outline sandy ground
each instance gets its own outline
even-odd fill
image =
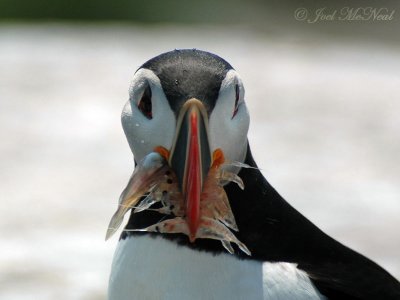
[[[249,137],[256,160],[270,182],[289,202],[331,236],[378,262],[395,276],[400,279],[400,141],[399,137],[400,125],[400,53],[398,44],[387,45],[375,42],[306,35],[262,35],[239,29],[158,27],[150,28],[114,26],[92,27],[74,27],[48,24],[39,26],[28,25],[0,26],[0,195],[1,199],[0,222],[0,299],[101,299],[105,298],[109,269],[117,238],[104,242],[106,227],[115,208],[118,197],[133,169],[133,161],[120,124],[120,111],[127,98],[128,85],[135,70],[146,60],[160,53],[176,48],[199,48],[219,54],[230,62],[241,74],[246,88],[246,97],[252,119]]]

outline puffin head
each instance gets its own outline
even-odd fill
[[[247,146],[247,134],[249,126],[249,116],[244,99],[244,88],[239,75],[228,62],[216,55],[195,49],[176,50],[162,54],[144,63],[136,72],[133,78],[129,94],[129,99],[123,109],[122,116],[122,123],[124,131],[136,162],[142,161],[149,153],[156,151],[161,152],[176,175],[181,190],[189,207],[188,212],[189,227],[196,227],[189,221],[195,218],[196,208],[199,201],[203,182],[215,160],[222,156],[224,161],[243,163],[246,156]],[[227,166],[227,171],[238,174],[240,168],[236,166]]]
[[[188,151],[189,143],[188,136],[194,134],[199,138],[199,149],[205,160],[203,164],[210,161],[210,155],[217,149],[221,149],[226,160],[242,162],[246,156],[247,142],[247,134],[249,126],[249,115],[244,99],[245,92],[242,81],[238,73],[223,59],[216,55],[203,51],[191,50],[176,50],[162,54],[146,62],[136,71],[131,84],[129,94],[129,99],[122,111],[122,123],[125,134],[136,161],[140,161],[157,147],[161,146],[171,152],[171,158],[176,165],[171,166],[178,172],[188,162],[193,153]],[[191,116],[196,114],[197,128],[191,126]],[[206,165],[203,170],[208,169]]]

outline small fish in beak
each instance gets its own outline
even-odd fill
[[[121,195],[118,209],[111,219],[107,232],[106,239],[111,237],[122,223],[125,213],[132,208],[134,213],[146,210],[154,210],[171,218],[159,222],[146,228],[133,230],[140,231],[167,233],[181,233],[187,235],[192,243],[199,238],[205,238],[219,240],[229,253],[234,253],[231,243],[236,244],[245,254],[252,255],[247,247],[235,237],[229,228],[235,231],[239,231],[226,194],[222,184],[229,182],[235,182],[240,188],[244,188],[242,180],[236,174],[225,171],[223,167],[230,164],[225,163],[222,150],[218,149],[213,152],[213,161],[203,184],[200,199],[199,222],[197,231],[193,234],[190,230],[186,214],[186,203],[178,183],[178,178],[168,163],[168,151],[158,146],[156,151],[149,154],[137,165],[126,188]],[[151,208],[154,203],[160,203],[159,208]]]
[[[167,162],[163,156],[156,152],[152,152],[142,159],[136,167],[126,187],[121,194],[119,200],[119,207],[112,217],[110,221],[106,235],[106,240],[108,239],[117,231],[123,220],[124,216],[128,210],[135,207],[143,195],[152,191],[166,179],[166,174],[169,169]],[[154,195],[150,198],[153,199]]]

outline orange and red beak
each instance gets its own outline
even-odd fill
[[[169,164],[175,172],[177,176],[179,184],[185,200],[186,219],[189,228],[190,238],[192,242],[196,239],[196,234],[199,226],[200,218],[200,198],[204,182],[210,168],[212,161],[212,156],[209,144],[208,135],[208,119],[206,110],[203,104],[198,100],[193,98],[187,101],[180,110],[178,117],[176,134],[169,158]]]

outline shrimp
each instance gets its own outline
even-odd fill
[[[165,159],[157,152],[151,152],[137,166],[127,186],[121,195],[118,209],[112,218],[107,232],[106,239],[116,232],[123,220],[124,215],[129,209],[133,209],[133,214],[146,210],[153,210],[170,217],[145,228],[124,230],[166,233],[181,233],[188,236],[192,242],[198,238],[202,238],[219,240],[229,253],[234,253],[231,243],[236,244],[247,256],[252,254],[243,243],[238,240],[231,230],[238,232],[239,230],[230,206],[229,200],[222,184],[229,182],[235,182],[242,190],[245,186],[239,176],[223,169],[227,164],[223,162],[223,158],[214,155],[214,161],[205,179],[200,199],[200,218],[199,227],[194,237],[190,237],[189,227],[185,217],[185,201],[179,187],[176,175]],[[161,204],[155,208],[151,207],[157,203]],[[139,202],[144,195],[145,197]]]

